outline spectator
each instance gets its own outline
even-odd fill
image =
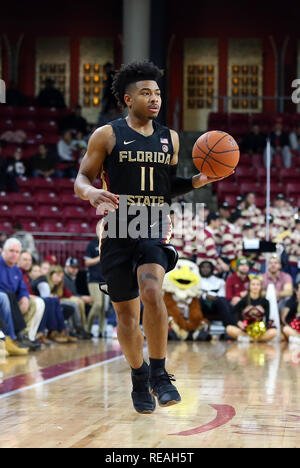
[[[25,106],[27,104],[27,100],[24,94],[18,89],[17,85],[14,81],[10,81],[9,86],[6,91],[6,103],[8,106],[19,107]]]
[[[291,149],[297,152],[298,154],[300,151],[300,124],[299,122],[297,126],[294,130],[294,131],[289,134],[289,142]]]
[[[288,209],[285,195],[282,193],[277,194],[273,203],[270,208],[270,212],[273,216],[274,220],[273,219],[274,227],[278,228],[277,229],[279,233],[292,228],[294,224],[293,221],[293,217],[291,211]]]
[[[249,275],[248,277],[249,270],[249,266],[247,258],[243,257],[239,257],[237,260],[237,266],[236,264],[237,270],[232,275],[227,278],[226,283],[226,299],[233,307],[240,302],[240,300],[246,296],[248,292],[249,282]]]
[[[7,161],[6,171],[5,176],[7,189],[11,191],[18,192],[19,188],[17,178],[26,175],[27,171],[25,163],[22,159],[22,148],[17,148],[13,155],[13,159]]]
[[[41,271],[42,276],[46,277],[49,272],[49,271],[51,267],[51,265],[49,261],[44,260],[40,265]]]
[[[240,212],[236,211],[230,215],[227,226],[222,237],[222,257],[226,262],[231,263],[231,266],[234,266],[234,263],[238,257],[242,256],[243,252],[243,243],[242,228],[244,221],[243,217],[241,216]]]
[[[289,145],[289,139],[288,134],[284,132],[281,122],[276,122],[273,130],[270,135],[271,155],[271,160],[270,164],[272,165],[272,158],[274,154],[281,154],[283,159],[283,164],[285,168],[290,168],[291,166],[292,154]],[[265,149],[264,153],[264,157],[265,165],[266,167],[267,161],[267,150]]]
[[[29,252],[30,254],[33,258],[36,263],[39,259],[39,255],[36,247],[35,242],[33,235],[25,230],[24,229],[22,223],[18,223],[13,226],[13,236],[19,240],[22,246],[22,250]]]
[[[32,176],[36,178],[41,177],[47,178],[54,177],[59,177],[62,175],[56,169],[56,158],[51,154],[49,150],[45,144],[39,144],[39,152],[32,156],[31,160],[31,164]]]
[[[64,163],[68,166],[63,170],[63,177],[71,178],[76,177],[77,171],[75,164],[75,158],[73,152],[77,149],[72,146],[73,138],[71,130],[65,130],[62,135],[61,139],[57,142],[57,151],[59,158],[60,162]]]
[[[200,304],[204,317],[210,321],[213,320],[221,320],[225,328],[228,325],[233,324],[233,318],[230,307],[225,297],[225,282],[224,280],[213,275],[213,271],[214,267],[212,262],[208,261],[202,261],[199,266],[200,277],[201,277],[200,283],[201,291]]]
[[[69,130],[70,130],[77,133],[77,132],[81,132],[83,136],[87,135],[87,123],[86,119],[82,116],[82,107],[78,104],[73,110],[73,112],[62,120],[60,127],[62,131]]]
[[[266,146],[266,137],[267,136],[262,133],[261,133],[259,125],[255,122],[252,126],[250,133],[247,134],[244,138],[242,143],[243,149],[244,151],[250,155],[258,153],[263,153],[264,150]]]
[[[8,296],[4,292],[0,292],[0,317],[1,325],[0,327],[2,332],[6,335],[5,342],[5,348],[8,354],[13,356],[24,355],[28,354],[29,348],[24,348],[20,347],[16,341],[16,337],[13,320],[10,303]]]
[[[253,341],[266,342],[272,340],[277,335],[278,331],[272,326],[272,322],[269,320],[270,312],[270,306],[269,302],[263,295],[262,281],[260,277],[255,277],[250,279],[249,288],[245,297],[240,300],[234,307],[234,312],[238,318],[236,325],[229,325],[226,330],[228,334],[235,339],[242,337],[242,341]],[[260,323],[264,321],[264,326],[261,331],[251,331],[251,329],[255,323]]]
[[[220,216],[220,225],[218,231],[215,236],[216,242],[220,254],[222,247],[222,238],[227,227],[229,222],[230,212],[230,208],[228,202],[224,201],[226,202],[221,203],[218,208],[218,212]]]
[[[246,219],[244,220],[249,222],[253,225],[255,232],[255,233],[262,229],[262,228],[265,224],[265,221],[262,212],[256,205],[256,195],[254,192],[250,192],[245,195],[244,204],[245,208],[241,210],[242,217]]]
[[[0,260],[0,292],[5,292],[9,296],[14,324],[15,333],[20,346],[24,346],[33,350],[39,348],[38,344],[30,340],[24,333],[27,326],[26,320],[32,316],[32,312],[30,309],[30,301],[28,289],[23,279],[23,275],[17,264],[19,260],[21,252],[21,244],[19,240],[15,238],[10,238],[5,242]]]
[[[39,333],[39,339],[41,343],[47,343],[47,339],[48,339],[57,343],[66,343],[71,341],[66,332],[66,327],[64,321],[64,316],[58,298],[50,297],[50,289],[46,278],[41,276],[41,270],[39,265],[32,266],[32,256],[27,252],[23,252],[21,256],[20,264],[23,274],[23,279],[32,298],[36,301],[43,301],[45,312],[38,329]],[[45,333],[48,329],[48,335],[46,339]]]
[[[105,295],[99,288],[99,284],[104,282],[101,271],[99,249],[99,239],[97,238],[90,242],[87,246],[84,259],[85,259],[85,265],[88,269],[88,274],[87,278],[88,284],[88,289],[93,302],[88,315],[87,324],[87,330],[90,332],[96,316],[98,318],[99,332],[99,337],[103,337],[104,333],[106,310],[105,305]]]
[[[282,311],[282,321],[284,325],[283,330],[282,329],[284,335],[290,342],[300,344],[300,283],[297,283],[295,293],[292,298],[288,300],[285,306]]]
[[[209,255],[214,256],[215,265],[216,271],[220,273],[229,271],[229,265],[224,262],[220,256],[221,250],[221,244],[217,243],[221,241],[218,235],[220,228],[221,222],[219,213],[210,213],[207,217],[207,225],[204,231],[204,235],[208,234],[213,238],[213,243],[211,243],[211,248],[209,253],[207,250],[207,256]],[[209,245],[206,246],[209,247]],[[199,259],[199,254],[198,257]]]
[[[65,316],[67,319],[66,311],[72,309],[72,314],[68,317],[71,328],[70,335],[73,338],[78,338],[82,339],[81,332],[84,326],[83,321],[85,320],[85,316],[83,316],[84,311],[80,307],[78,298],[73,295],[64,284],[64,272],[63,268],[59,265],[55,265],[51,267],[47,276],[47,280],[50,287],[51,295],[53,297],[57,297],[60,301]]]
[[[53,79],[49,78],[47,78],[45,82],[45,88],[41,90],[36,100],[38,106],[41,107],[47,107],[52,108],[50,107],[62,108],[66,107],[63,95],[59,90],[54,87],[55,83]]]
[[[272,254],[269,260],[268,265],[268,272],[263,274],[263,286],[266,291],[269,284],[273,284],[275,288],[276,296],[278,304],[279,309],[280,313],[287,302],[293,294],[293,281],[291,276],[287,273],[281,271],[281,260],[276,254]]]
[[[77,328],[77,336],[83,339],[90,339],[93,335],[85,331],[86,323],[85,305],[90,305],[93,299],[89,296],[79,294],[77,289],[76,282],[76,278],[78,274],[79,270],[79,263],[78,259],[73,257],[69,257],[66,261],[65,265],[64,276],[64,284],[67,289],[71,292],[73,296],[73,300],[77,303],[80,311],[83,328]]]
[[[290,235],[290,242],[286,248],[286,251],[288,255],[289,272],[293,279],[294,285],[296,282],[297,274],[299,273],[300,247],[300,218],[295,218],[295,226]]]
[[[254,226],[249,222],[245,222],[242,227],[243,254],[243,256],[247,258],[250,269],[251,267],[251,272],[256,273],[261,273],[261,265],[259,255],[255,250],[254,252],[249,249],[249,241],[255,240],[259,241],[258,234],[255,233]],[[266,261],[263,258],[262,262]]]
[[[28,336],[31,341],[34,341],[42,319],[45,311],[45,305],[44,301],[40,298],[34,295],[31,287],[29,278],[28,273],[32,265],[32,257],[30,253],[26,251],[23,251],[20,256],[18,266],[22,272],[23,276],[24,283],[26,284],[29,295],[30,303],[33,309],[31,314],[26,321],[27,326],[25,332]]]

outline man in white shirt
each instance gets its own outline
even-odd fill
[[[234,318],[230,306],[225,297],[226,296],[225,287],[225,282],[223,279],[213,275],[213,271],[214,267],[212,262],[206,260],[201,262],[199,266],[201,292],[200,303],[204,317],[210,320],[218,320],[222,321],[225,329],[227,325],[234,323]]]

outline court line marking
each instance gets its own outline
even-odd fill
[[[89,370],[93,368],[99,367],[106,364],[113,362],[124,357],[123,353],[119,356],[117,356],[113,358],[90,365],[89,366],[80,368],[55,377],[53,377],[31,385],[17,389],[13,391],[5,393],[1,395],[0,396],[0,400],[19,393],[36,388],[42,385],[48,384],[62,379],[68,377],[72,376],[84,371]]]

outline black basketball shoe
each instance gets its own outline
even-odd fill
[[[175,381],[173,374],[168,374],[164,368],[159,368],[152,371],[150,377],[150,393],[158,399],[159,406],[164,407],[170,406],[181,402],[181,398],[179,393],[176,388],[170,381]]]
[[[149,372],[145,373],[136,374],[132,371],[131,375],[132,379],[133,389],[131,394],[134,408],[138,413],[147,414],[151,414],[155,410],[156,406],[155,398],[150,394],[149,389]]]

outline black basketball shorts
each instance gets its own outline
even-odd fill
[[[113,302],[119,302],[131,300],[139,296],[139,290],[137,278],[137,268],[141,265],[150,263],[159,264],[164,268],[166,272],[171,271],[176,265],[178,259],[178,255],[175,247],[170,244],[165,244],[161,239],[133,239],[129,238],[123,239],[115,239],[105,238],[101,244],[100,259],[102,275],[105,281],[105,285],[100,285],[101,290],[108,293]]]

